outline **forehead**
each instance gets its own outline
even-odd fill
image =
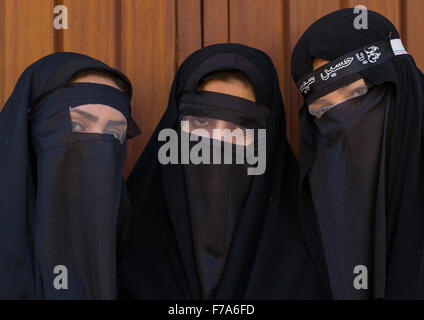
[[[79,83],[93,83],[106,85],[122,91],[116,83],[115,81],[109,78],[93,74],[90,74],[77,79],[72,82]]]
[[[241,80],[235,78],[231,78],[228,80],[211,80],[202,85],[201,90],[210,91],[231,95],[246,99],[252,101],[256,101],[254,93],[251,88],[245,85]]]
[[[84,104],[70,109],[72,116],[77,115],[88,120],[96,122],[99,120],[117,120],[124,122],[126,120],[123,114],[119,111],[112,107],[106,105],[100,104]]]
[[[326,64],[330,62],[330,61],[325,60],[320,58],[314,58],[313,61],[313,69],[315,70]]]

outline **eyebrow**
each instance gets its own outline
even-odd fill
[[[109,120],[106,125],[107,126],[122,126],[127,125],[127,122],[124,120]]]
[[[328,100],[324,99],[319,99],[313,103],[315,104],[316,103],[325,104],[325,103],[329,104],[330,102]]]
[[[79,114],[88,120],[93,122],[97,122],[98,121],[98,117],[93,115],[93,114],[83,111],[79,109],[73,108],[75,109],[71,109],[71,111]]]
[[[342,87],[337,90],[339,92],[343,92],[348,90],[350,86],[349,84],[348,86],[346,86]]]
[[[357,87],[350,88],[349,89],[350,85],[337,89],[338,92],[342,92],[348,90],[348,87],[350,92],[352,92],[352,91],[368,87],[365,85],[361,85]],[[313,103],[325,103],[329,104],[330,102],[328,100],[324,99],[319,99]]]

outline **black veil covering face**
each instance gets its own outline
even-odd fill
[[[181,115],[181,137],[185,134],[196,141],[191,141],[188,151],[195,152],[198,139],[209,144],[209,157],[205,163],[189,163],[183,165],[185,184],[193,238],[194,249],[202,292],[203,298],[212,298],[217,287],[224,268],[231,242],[232,235],[250,190],[252,178],[247,171],[248,167],[246,156],[241,157],[242,163],[237,163],[237,152],[245,154],[249,148],[254,148],[254,133],[248,134],[247,128],[253,129],[258,117],[264,121],[262,128],[266,128],[267,108],[245,99],[218,93],[210,92],[189,91],[183,93],[179,101],[179,111]],[[213,134],[215,129],[230,130],[234,132],[234,136]],[[220,158],[219,163],[214,162],[214,156]]]
[[[0,280],[0,297],[8,299],[112,299],[116,297],[116,263],[124,221],[129,210],[126,189],[123,183],[122,170],[125,154],[125,136],[138,134],[138,128],[130,116],[131,85],[125,75],[90,57],[73,53],[58,53],[46,57],[31,65],[22,75],[0,115]],[[84,106],[91,115],[101,116],[101,113],[89,112],[95,105],[114,110],[128,123],[128,130],[123,132],[123,138],[111,132],[83,132],[75,123],[72,113]],[[76,72],[90,69],[108,71],[120,78],[129,86],[129,95],[107,85],[88,83],[67,84]]]
[[[207,47],[192,54],[178,70],[171,89],[168,107],[153,135],[127,182],[133,209],[129,239],[118,273],[118,283],[123,297],[141,299],[290,299],[329,298],[328,289],[306,248],[299,226],[296,206],[297,164],[286,138],[284,108],[276,72],[270,58],[261,51],[238,44],[220,44]],[[229,121],[245,128],[266,128],[266,170],[263,175],[246,176],[244,165],[226,167],[218,165],[162,165],[158,160],[158,154],[163,143],[157,141],[162,129],[173,128],[177,131],[186,116],[199,116]],[[256,103],[236,97],[218,93],[197,91],[201,81],[206,75],[219,71],[240,71],[252,82],[256,96]],[[242,109],[244,114],[250,114],[246,119],[231,111]],[[218,188],[213,184],[220,180]],[[180,134],[185,132],[182,124]],[[222,181],[228,181],[228,185],[223,185]]]
[[[401,44],[398,33],[392,23],[378,13],[368,10],[368,29],[354,29],[354,21],[357,16],[352,9],[344,9],[325,16],[308,28],[295,47],[292,58],[292,74],[304,97],[305,103],[300,112],[302,136],[300,175],[300,216],[309,229],[306,239],[313,254],[328,271],[333,298],[339,299],[396,298],[424,298],[424,280],[423,257],[424,235],[422,231],[424,224],[424,192],[422,148],[423,98],[423,75]],[[313,106],[317,100],[340,89],[356,83],[360,79],[364,79],[367,90],[335,105],[325,107],[325,112],[315,112]],[[368,290],[357,290],[354,286],[354,279],[360,272],[354,273],[354,267],[363,265],[368,268]],[[320,58],[331,62],[313,71],[313,58]],[[317,248],[315,243],[322,243],[324,248]]]

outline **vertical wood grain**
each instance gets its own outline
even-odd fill
[[[177,0],[177,7],[177,60],[178,66],[193,52],[201,48],[202,46],[202,0]]]
[[[119,5],[120,1],[114,0],[60,0],[68,9],[68,25],[69,29],[56,31],[63,39],[63,51],[71,51],[85,54],[102,61],[116,68],[117,61],[117,57],[116,53],[118,44],[119,30],[117,24],[117,15],[120,11]]]
[[[14,88],[16,82],[23,71],[31,64],[45,55],[53,53],[54,49],[53,24],[53,6],[54,2],[50,0],[36,1],[16,0],[12,1],[6,0],[0,0],[1,17],[0,24],[1,31],[0,48],[1,52],[0,57],[0,109],[1,109]]]
[[[177,68],[188,55],[203,46],[230,41],[250,45],[266,52],[272,58],[278,73],[286,110],[287,134],[295,153],[299,156],[300,134],[298,112],[302,99],[290,75],[291,54],[296,43],[306,28],[323,15],[343,7],[353,7],[359,3],[384,15],[392,21],[401,33],[407,49],[412,55],[420,68],[424,68],[424,18],[424,1],[420,0],[229,0],[41,0],[37,1],[23,0],[0,0],[0,109],[13,89],[18,78],[25,68],[43,56],[56,51],[75,51],[89,55],[123,71],[132,80],[134,88],[133,106],[135,119],[143,130],[143,135],[129,142],[125,172],[128,174],[151,135],[167,105],[170,86]],[[53,26],[53,9],[56,4],[67,5],[69,16],[69,30],[55,30]]]
[[[230,0],[229,5],[230,15],[230,41],[243,44],[254,47],[263,51],[271,57],[277,71],[279,78],[280,88],[284,99],[287,96],[284,90],[287,79],[286,75],[290,73],[290,65],[285,63],[290,53],[286,45],[286,40],[284,36],[287,21],[285,20],[284,1],[280,0],[269,0],[264,2],[260,2],[253,0]],[[289,141],[295,143],[296,137],[293,133],[297,127],[295,123],[287,121],[287,133]],[[293,113],[294,109],[289,107],[286,103],[285,108],[286,118],[290,119],[294,117]]]
[[[300,139],[301,135],[299,123],[298,112],[303,103],[303,99],[300,94],[291,76],[290,65],[291,67],[291,55],[297,42],[307,28],[319,18],[331,12],[341,8],[341,2],[337,0],[285,0],[285,19],[286,31],[284,35],[284,50],[287,50],[288,54],[284,64],[288,66],[288,71],[281,76],[285,78],[283,91],[287,116],[288,128],[290,128],[288,135],[289,140],[296,155],[299,157],[300,153]]]
[[[404,24],[403,22],[404,31],[402,36],[404,40],[406,48],[411,55],[413,56],[418,67],[422,70],[424,70],[424,19],[423,20],[424,12],[424,1],[420,0],[410,0],[402,2],[405,5],[404,12],[406,14],[403,18]]]
[[[4,27],[5,19],[4,14],[5,6],[5,2],[4,0],[0,0],[0,113],[2,109],[5,102],[5,94],[6,96],[5,88],[6,82],[8,82],[5,71],[4,67],[5,65],[5,57],[4,53],[5,49],[5,40]]]
[[[121,61],[122,70],[132,81],[134,89],[133,106],[133,115],[143,131],[142,136],[129,140],[125,173],[129,173],[149,139],[167,106],[169,93],[174,75],[176,63],[176,40],[175,1],[171,0],[122,0],[122,6],[121,10],[123,18],[121,22],[122,34]]]
[[[267,53],[272,59],[277,69],[282,73],[285,66],[283,64],[283,56],[286,53],[283,46],[284,41],[283,36],[284,23],[283,14],[283,4],[282,0],[268,0],[264,2],[259,2],[255,0],[230,0],[229,4],[230,16],[230,41],[255,47]]]
[[[206,46],[218,43],[225,43],[229,41],[229,26],[228,22],[229,18],[228,6],[229,2],[228,0],[203,0],[203,46]]]

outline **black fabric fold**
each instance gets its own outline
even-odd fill
[[[384,116],[383,139],[379,148],[381,154],[373,174],[378,175],[377,192],[373,198],[371,215],[374,222],[373,233],[374,237],[369,240],[377,249],[384,250],[384,255],[373,253],[373,269],[379,269],[379,275],[368,284],[372,291],[369,297],[392,299],[422,299],[424,295],[424,270],[422,266],[422,249],[424,245],[424,237],[421,231],[424,221],[423,211],[424,207],[423,156],[423,75],[410,55],[402,54],[394,57],[389,61],[358,72],[366,82],[381,88],[386,87],[390,110]],[[296,81],[313,70],[313,58],[319,58],[330,61],[372,43],[399,38],[399,34],[391,22],[378,13],[368,10],[368,29],[356,29],[352,27],[356,15],[351,8],[334,12],[318,20],[307,29],[295,47],[292,57],[292,76]],[[314,202],[313,190],[310,181],[311,171],[319,156],[318,131],[313,116],[309,114],[306,103],[300,111],[302,134],[300,174],[300,215],[306,217],[303,224],[307,224],[311,234],[307,236],[310,243],[323,243],[323,238],[327,237],[319,227],[317,206]],[[368,140],[364,137],[355,144],[358,149],[362,146],[366,149]],[[329,260],[315,250],[320,256],[321,265],[328,267]],[[324,189],[331,187],[322,182],[318,187]],[[380,127],[382,116],[375,123],[375,128]],[[354,171],[347,170],[343,175],[355,175]],[[368,130],[372,125],[364,123],[364,130]],[[366,172],[358,168],[356,174],[360,175]],[[328,194],[327,201],[335,201]],[[382,131],[373,133],[373,139]],[[351,184],[352,189],[362,186]],[[352,155],[350,161],[354,161],[356,157]],[[357,275],[352,273],[350,281]],[[357,127],[361,129],[361,120]],[[329,113],[340,106],[335,106]],[[331,175],[330,169],[326,171]],[[346,164],[346,160],[340,160]]]
[[[194,248],[203,298],[208,299],[213,299],[226,263],[233,233],[235,229],[240,215],[244,210],[244,205],[250,191],[252,176],[247,175],[247,164],[236,164],[236,148],[244,149],[244,146],[230,145],[232,164],[225,164],[222,158],[220,164],[211,164],[198,165],[188,164],[184,165],[184,173],[193,239]],[[217,145],[210,140],[211,157]],[[224,142],[218,141],[221,149],[225,150]]]
[[[79,71],[93,68],[108,70],[116,74],[120,74],[99,61],[77,53],[57,53],[43,58],[27,68],[20,78],[13,92],[0,114],[0,298],[11,299],[112,299],[116,297],[116,265],[125,237],[121,230],[126,227],[130,208],[122,175],[122,170],[125,154],[125,145],[111,135],[102,133],[73,133],[69,108],[80,104],[97,103],[108,105],[122,112],[127,119],[131,119],[129,97],[116,89],[102,85],[83,83],[66,86],[72,75]],[[58,289],[54,285],[54,280],[64,269],[55,273],[55,266],[63,266],[67,268],[68,289]],[[123,80],[131,87],[128,79],[123,75]],[[67,72],[63,73],[63,65],[67,65]]]
[[[371,43],[361,48],[355,50],[335,59],[311,72],[301,78],[296,83],[304,98],[307,103],[311,103],[318,98],[357,80],[361,78],[361,72],[387,62],[395,57],[390,40],[385,40],[374,43]]]
[[[314,120],[318,132],[317,143],[317,157],[309,173],[309,181],[323,239],[330,279],[332,285],[334,299],[364,299],[373,297],[380,298],[384,297],[385,267],[381,262],[385,260],[385,231],[379,227],[385,225],[385,216],[381,202],[385,202],[384,175],[385,156],[382,149],[386,142],[384,134],[387,123],[387,118],[393,98],[390,93],[390,87],[375,87],[367,95],[344,102],[328,111],[319,119]],[[368,290],[358,290],[353,287],[352,275],[356,266],[366,266],[368,280],[370,284]]]
[[[266,128],[269,112],[267,108],[245,99],[229,95],[214,92],[202,91],[185,91],[181,96],[179,100],[179,110],[181,114],[185,114],[196,115],[229,121],[240,125],[246,128]]]
[[[213,72],[236,70],[243,72],[252,83],[255,90],[257,104],[267,108],[269,113],[266,129],[266,172],[262,175],[252,176],[250,188],[242,210],[236,215],[237,221],[234,228],[220,279],[207,298],[216,299],[286,299],[329,298],[329,289],[306,245],[299,225],[296,205],[297,193],[296,189],[298,166],[287,141],[284,108],[275,69],[269,57],[261,51],[238,44],[220,44],[207,47],[192,54],[180,67],[175,77],[171,90],[167,109],[131,174],[127,182],[133,209],[129,242],[124,251],[122,263],[119,268],[119,285],[122,297],[140,299],[205,299],[196,258],[196,244],[192,234],[195,226],[190,215],[190,198],[195,197],[193,185],[187,185],[183,165],[161,165],[158,160],[158,151],[163,144],[157,140],[162,129],[179,129],[179,99],[186,90],[196,91],[203,77]],[[202,188],[207,188],[208,181],[205,177]]]

